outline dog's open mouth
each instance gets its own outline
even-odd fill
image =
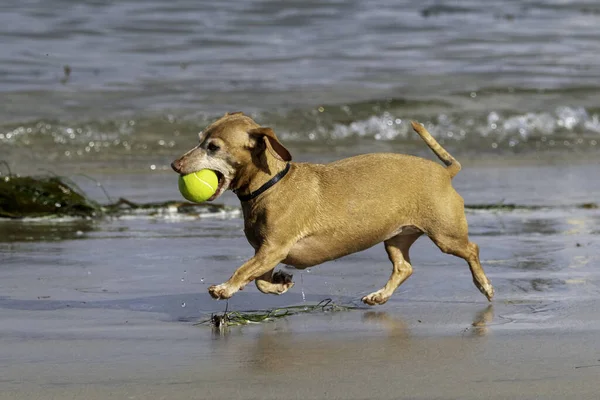
[[[217,176],[218,180],[218,184],[217,188],[215,192],[207,201],[211,201],[219,197],[228,187],[230,182],[227,178],[225,178],[224,174],[219,171],[215,170],[213,170]]]

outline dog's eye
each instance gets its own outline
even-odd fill
[[[216,152],[221,149],[220,148],[217,144],[211,142],[211,143],[208,144],[207,149],[212,152]]]

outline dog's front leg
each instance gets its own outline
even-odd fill
[[[251,259],[238,268],[228,281],[219,285],[214,285],[209,288],[209,294],[216,299],[228,299],[235,293],[253,280],[260,278],[271,272],[287,255],[288,251],[288,247],[272,246],[262,246]],[[286,290],[290,288],[293,284],[285,283],[281,283],[288,286]],[[284,291],[280,291],[282,294]]]

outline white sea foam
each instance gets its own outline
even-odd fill
[[[499,143],[504,147],[514,147],[524,142],[553,139],[560,140],[573,140],[573,144],[595,145],[600,134],[600,118],[598,114],[588,112],[585,108],[579,107],[561,106],[550,112],[529,112],[521,114],[508,114],[492,111],[479,117],[443,114],[429,120],[422,121],[434,137],[445,140],[466,142],[475,144],[492,142],[497,148]],[[336,141],[353,138],[371,138],[378,141],[401,141],[414,137],[408,120],[402,115],[385,112],[381,114],[344,124],[336,123],[329,130],[319,126],[307,136],[311,141],[324,139]],[[300,140],[299,135],[294,135],[294,140]]]

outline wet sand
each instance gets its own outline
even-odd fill
[[[427,238],[420,239],[411,251],[415,272],[385,306],[339,312],[302,314],[266,324],[231,328],[221,333],[193,323],[225,308],[225,303],[211,300],[206,291],[210,284],[223,282],[252,251],[243,236],[241,218],[186,219],[167,215],[151,218],[131,217],[104,221],[40,222],[0,222],[0,399],[188,399],[192,398],[413,399],[534,399],[597,398],[600,366],[599,318],[600,209],[577,208],[576,204],[597,199],[598,184],[586,178],[598,165],[470,168],[456,182],[468,204],[501,201],[549,206],[543,209],[506,211],[468,211],[472,239],[482,247],[482,264],[498,293],[491,306],[473,285],[465,262],[440,253]],[[228,302],[231,310],[265,309],[303,303],[312,304],[329,297],[341,304],[358,305],[361,296],[381,287],[389,275],[390,266],[381,245],[304,272],[294,271],[296,286],[282,297],[265,296],[250,285]],[[145,191],[164,193],[167,176],[153,187],[118,194],[142,200]],[[561,191],[547,179],[548,175],[561,178]],[[114,179],[112,192],[129,181]]]
[[[596,398],[600,387],[598,376],[600,347],[596,320],[592,329],[582,329],[581,322],[573,318],[561,321],[560,327],[525,329],[503,321],[502,314],[512,308],[502,304],[490,308],[478,303],[408,302],[385,311],[356,311],[331,315],[310,315],[257,326],[231,329],[221,334],[187,324],[162,321],[153,314],[119,310],[72,310],[24,312],[2,311],[2,354],[0,399],[108,399],[179,399],[202,398],[231,399],[364,399],[371,398],[394,399],[533,399]],[[597,310],[598,301],[580,305]]]

